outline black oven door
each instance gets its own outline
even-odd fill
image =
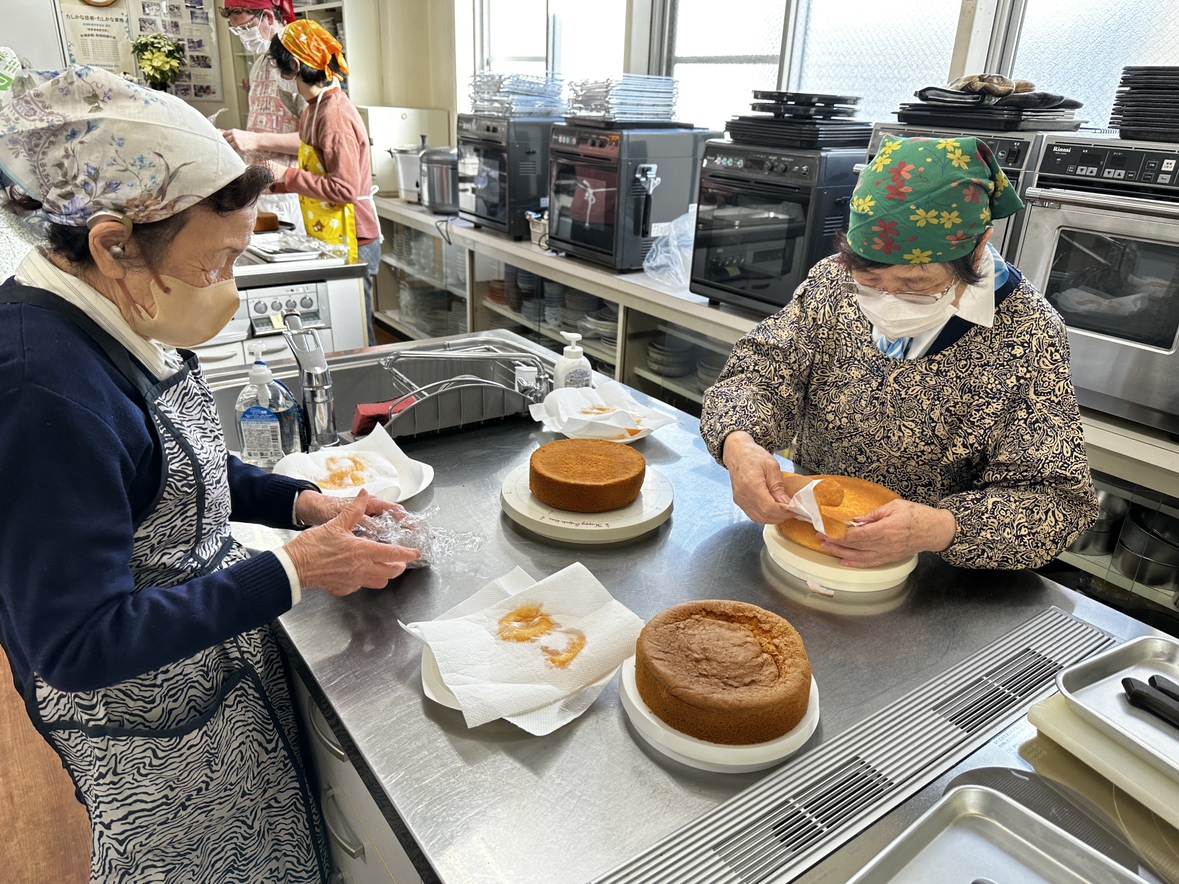
[[[787,303],[808,269],[805,257],[809,194],[784,187],[751,182],[719,176],[704,176],[701,182],[691,276],[691,290],[713,300],[761,310],[775,311]]]
[[[460,212],[475,222],[506,230],[508,223],[508,157],[507,148],[500,144],[477,142],[460,142],[458,163],[459,205]]]
[[[550,243],[579,247],[609,258],[613,257],[615,244],[619,172],[617,166],[584,158],[552,153],[550,157],[550,180],[549,229]]]

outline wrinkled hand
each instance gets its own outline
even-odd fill
[[[304,525],[313,526],[320,525],[332,520],[351,505],[355,499],[329,496],[313,490],[300,492],[296,505],[296,515]],[[366,504],[360,524],[367,527],[369,523],[367,517],[391,513],[398,522],[408,515],[407,511],[397,504],[388,502],[378,497],[366,494]]]
[[[783,485],[781,465],[774,456],[756,443],[751,435],[743,431],[736,431],[726,438],[723,453],[723,462],[729,470],[734,502],[755,522],[762,524],[778,524],[793,516],[785,509],[791,500]]]
[[[229,129],[227,130],[221,130],[222,135],[230,146],[240,154],[244,154],[253,151],[257,150],[257,135],[249,130],[235,129]]]
[[[316,527],[310,528],[285,546],[304,588],[322,590],[336,596],[346,596],[362,588],[381,588],[405,571],[406,563],[420,558],[420,552],[364,539],[354,536],[353,531],[374,502],[389,507],[395,506],[370,497],[363,491],[354,499],[346,502],[334,517]],[[299,505],[303,506],[303,499],[317,493],[305,492],[299,496]]]
[[[844,567],[865,568],[902,561],[917,553],[928,551],[939,552],[944,550],[953,542],[957,529],[957,523],[952,513],[902,499],[892,501],[857,520],[863,527],[849,527],[844,540],[834,541],[823,535],[819,535],[824,551],[840,558]]]

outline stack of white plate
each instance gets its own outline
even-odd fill
[[[709,352],[697,364],[696,372],[697,376],[697,384],[701,393],[716,382],[727,361],[727,357],[722,354]]]
[[[566,287],[562,284],[546,279],[544,283],[544,324],[553,327],[560,327],[562,322],[561,310],[564,305]]]
[[[564,306],[569,309],[584,314],[589,313],[599,308],[603,302],[597,297],[576,289],[567,288],[565,294],[565,302]]]
[[[525,318],[534,323],[543,323],[545,316],[545,304],[543,300],[538,298],[524,299],[521,304],[521,312]]]
[[[651,372],[664,377],[679,377],[689,374],[693,369],[696,363],[695,347],[691,343],[671,335],[662,335],[652,340],[647,346],[647,361]]]
[[[447,315],[447,334],[451,335],[464,333],[468,330],[466,312],[466,305],[462,300],[454,299],[450,303]]]

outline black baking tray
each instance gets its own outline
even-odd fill
[[[855,105],[861,101],[861,97],[855,96],[843,96],[826,94],[764,90],[753,90],[753,99],[781,103],[787,103],[807,105],[836,105],[840,104]]]
[[[752,110],[769,114],[779,117],[786,117],[790,116],[812,118],[848,117],[853,116],[857,113],[857,109],[853,107],[840,107],[824,105],[805,105],[783,104],[761,101],[754,101],[750,106]]]

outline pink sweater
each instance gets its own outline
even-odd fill
[[[372,180],[369,138],[359,114],[349,98],[339,89],[332,89],[311,100],[300,118],[299,127],[300,140],[315,149],[327,173],[321,176],[292,167],[274,188],[275,192],[284,193],[288,192],[337,204],[351,204],[355,205],[357,236],[361,245],[379,238],[379,227],[374,204],[370,198]],[[311,132],[313,119],[315,131]]]

